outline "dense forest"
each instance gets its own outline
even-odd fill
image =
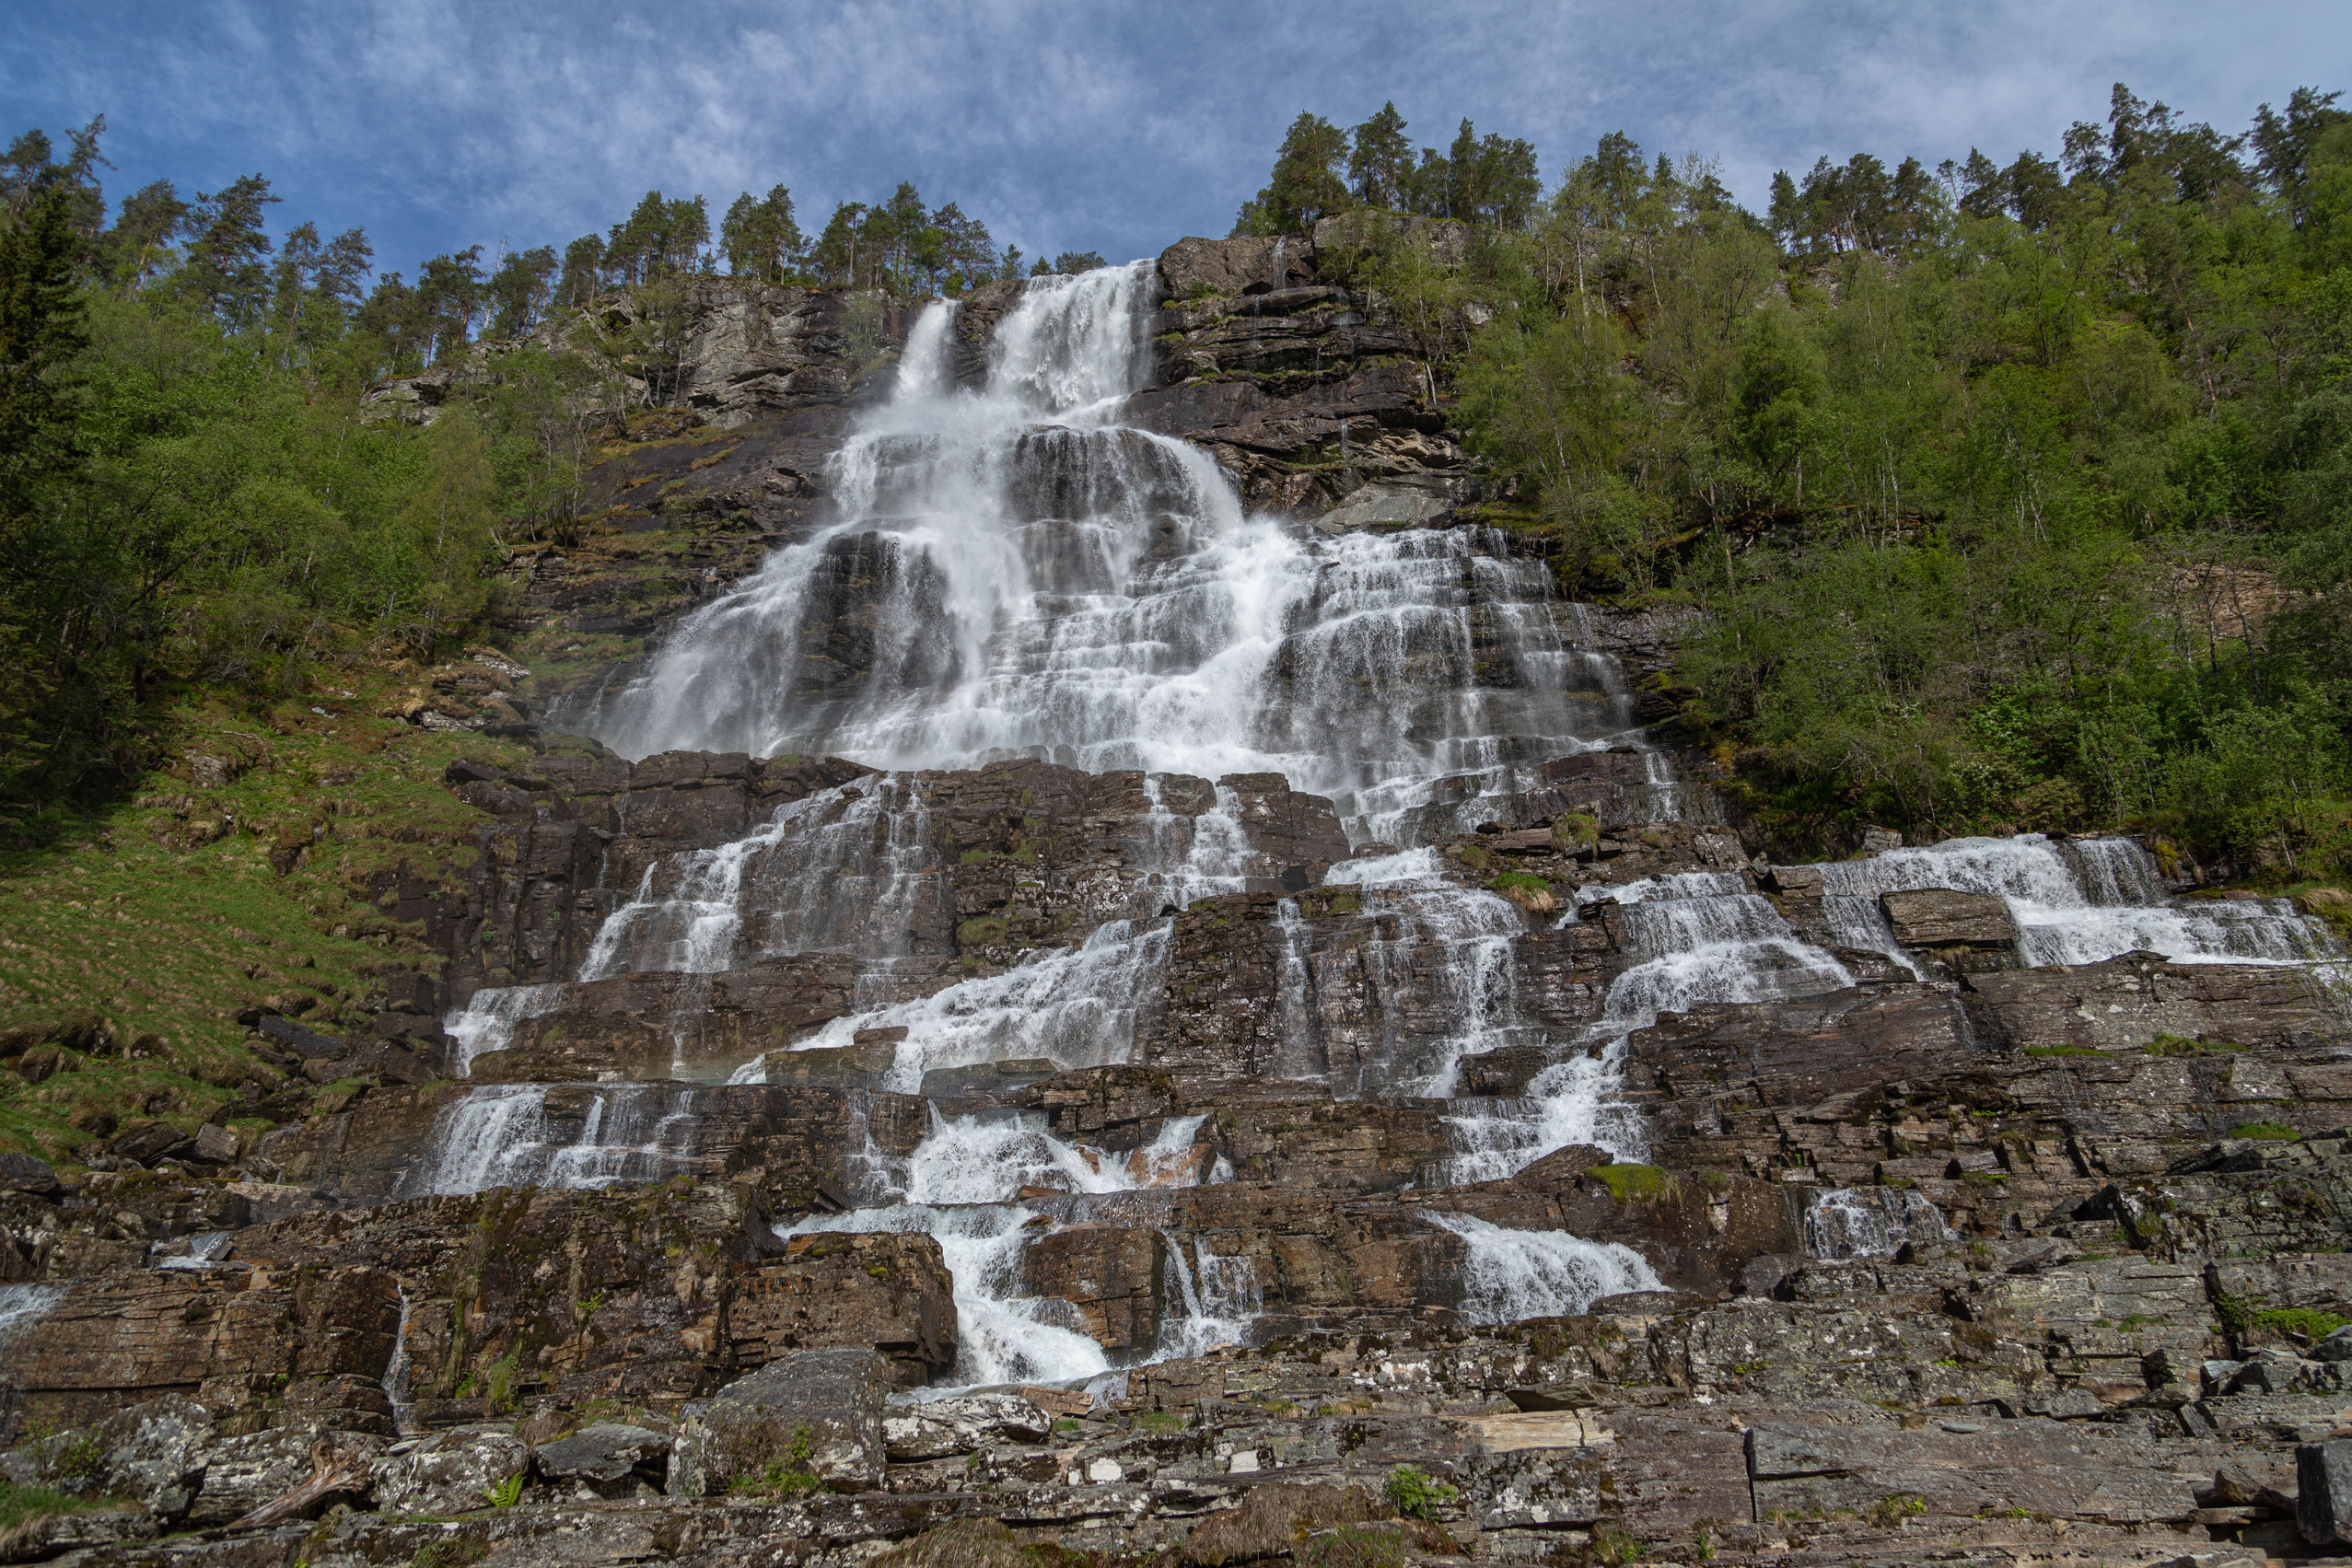
[[[1762,215],[1741,209],[1705,159],[1656,157],[1613,134],[1545,189],[1529,144],[1461,126],[1445,149],[1415,146],[1392,105],[1351,129],[1301,114],[1236,231],[1283,235],[1356,212],[1324,261],[1396,316],[1488,470],[1486,517],[1554,555],[1568,592],[1659,614],[1681,645],[1670,694],[1761,820],[1790,842],[1834,842],[1863,820],[1922,830],[2134,826],[2280,879],[2352,872],[2352,642],[2345,583],[2352,565],[2352,115],[2307,87],[2230,135],[2116,87],[2104,122],[2075,124],[2056,153],[1887,162],[1867,152],[1776,179]],[[564,525],[592,453],[582,390],[603,364],[660,353],[696,274],[950,296],[986,281],[1100,264],[1090,253],[1029,263],[952,203],[932,208],[907,184],[877,203],[842,203],[811,240],[781,185],[726,209],[655,192],[605,232],[486,260],[477,247],[378,275],[365,234],[270,227],[274,194],[258,175],[188,200],[162,182],[108,204],[99,122],[63,139],[20,135],[0,172],[0,650],[15,678],[0,699],[0,791],[13,832],[33,832],[56,804],[119,795],[169,746],[169,705],[192,685],[283,691],[335,652],[430,653],[495,612],[503,551]],[[424,428],[359,420],[365,389],[492,336],[541,345],[500,359],[482,395]],[[1466,261],[1426,242],[1430,219],[1467,225]],[[618,291],[639,302],[623,331],[588,307]]]
[[[1355,208],[1405,216],[1356,226],[1355,276],[1417,324],[1420,353],[1453,376],[1462,422],[1496,472],[1495,520],[1549,538],[1572,592],[1682,616],[1675,697],[1763,820],[1787,837],[1829,843],[1859,819],[1927,830],[2138,826],[2279,878],[2352,871],[2352,121],[2331,94],[2302,88],[2231,136],[2117,87],[2103,123],[2076,122],[2057,154],[1888,164],[1868,152],[1775,179],[1764,215],[1740,209],[1705,160],[1651,158],[1624,135],[1606,136],[1541,199],[1525,145],[1462,128],[1447,153],[1411,151],[1392,106],[1349,131],[1302,114],[1237,231],[1294,231]],[[1452,269],[1415,240],[1414,215],[1468,223],[1469,262]]]

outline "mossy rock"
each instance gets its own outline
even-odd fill
[[[1620,1202],[1671,1201],[1680,1194],[1680,1182],[1672,1174],[1657,1167],[1636,1163],[1614,1163],[1589,1167],[1583,1174],[1605,1186]]]

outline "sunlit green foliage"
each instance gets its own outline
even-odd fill
[[[1685,615],[1669,693],[1787,848],[1835,848],[1869,820],[1927,830],[2148,828],[2253,875],[2352,875],[2352,120],[2311,88],[2233,139],[2118,88],[2104,125],[2077,124],[2058,156],[1925,166],[1861,156],[1777,182],[1769,224],[1739,210],[1702,161],[1651,160],[1622,134],[1603,138],[1525,221],[1471,226],[1459,265],[1404,217],[1372,222],[1345,265],[1383,302],[1492,469],[1490,518],[1550,543],[1566,588]],[[1376,117],[1354,189],[1385,192],[1396,130]]]

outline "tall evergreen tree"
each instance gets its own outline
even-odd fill
[[[1405,189],[1414,169],[1414,148],[1405,134],[1407,123],[1391,100],[1352,131],[1348,161],[1348,182],[1355,200],[1365,206],[1402,211],[1405,205]]]
[[[1292,123],[1278,152],[1269,184],[1240,209],[1234,234],[1287,235],[1310,232],[1317,220],[1345,209],[1351,203],[1347,186],[1340,172],[1349,154],[1349,135],[1328,121],[1310,112],[1301,112]]]
[[[264,207],[281,201],[258,173],[239,178],[215,194],[200,193],[190,225],[192,237],[177,278],[179,287],[227,325],[238,328],[258,319],[268,304],[272,285],[266,261],[274,248],[262,226]]]
[[[542,246],[521,251],[507,251],[487,284],[490,335],[506,340],[524,337],[549,314],[554,300],[553,280],[559,264],[553,248]]]
[[[777,184],[764,197],[756,199],[748,192],[740,193],[722,221],[719,246],[731,274],[771,283],[780,283],[798,269],[808,245],[796,221],[789,190]]]

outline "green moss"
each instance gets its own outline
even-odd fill
[[[2231,1128],[2227,1135],[2231,1138],[2280,1141],[2293,1141],[2300,1136],[2293,1128],[2279,1123],[2267,1121],[2256,1121],[2240,1124]]]
[[[967,949],[989,946],[1004,941],[1008,932],[1008,922],[1002,916],[982,916],[965,921],[957,927],[956,936],[959,947]]]
[[[1525,873],[1507,872],[1493,877],[1487,885],[1490,890],[1506,894],[1516,891],[1531,894],[1551,894],[1551,883],[1544,877]]]
[[[2204,1054],[2220,1054],[2243,1051],[2248,1049],[2243,1045],[2228,1041],[2192,1039],[2175,1034],[2160,1033],[2143,1048],[2146,1054],[2156,1056]]]
[[[1598,843],[1601,827],[1598,818],[1579,813],[1568,813],[1555,818],[1552,823],[1551,831],[1553,842],[1563,847],[1589,846]]]
[[[2073,1044],[2064,1044],[2056,1046],[2025,1048],[2023,1054],[2035,1058],[2079,1057],[2098,1057],[2106,1054],[2095,1048]]]
[[[2346,1324],[2345,1318],[2312,1307],[2260,1308],[2251,1314],[2250,1322],[2253,1327],[2294,1333],[2314,1341],[2323,1339]]]
[[[1457,1489],[1450,1483],[1433,1478],[1416,1466],[1397,1466],[1388,1474],[1384,1489],[1390,1503],[1407,1518],[1434,1519],[1439,1507],[1451,1504],[1458,1495]]]
[[[1679,1192],[1679,1184],[1671,1174],[1653,1166],[1636,1163],[1616,1163],[1589,1167],[1584,1174],[1606,1186],[1619,1202],[1651,1202],[1671,1199]]]
[[[984,849],[972,849],[962,852],[960,857],[961,864],[967,865],[981,864],[993,859],[1003,858],[1002,853]]]

